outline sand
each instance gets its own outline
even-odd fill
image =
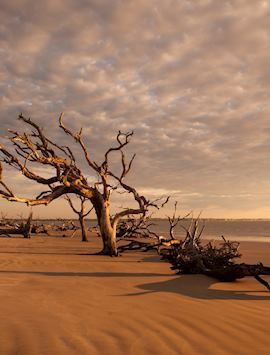
[[[33,237],[30,241],[19,238],[0,238],[0,354],[137,354],[270,354],[270,293],[253,278],[246,278],[234,283],[221,283],[203,276],[195,275],[176,276],[170,269],[168,264],[160,261],[154,253],[129,252],[118,258],[85,255],[100,248],[100,240],[96,237],[92,237],[90,243],[83,243],[77,238]],[[249,262],[261,261],[270,266],[270,243],[243,242],[241,250],[245,255],[243,260]]]

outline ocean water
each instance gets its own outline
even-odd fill
[[[203,226],[205,226],[201,237],[209,239],[216,239],[223,235],[226,239],[235,240],[249,240],[270,242],[270,220],[254,220],[246,219],[239,220],[217,219],[201,219],[199,223],[199,229]],[[165,219],[153,219],[152,222],[151,230],[159,235],[167,236],[169,233],[169,222]],[[185,236],[186,232],[184,228],[188,228],[190,224],[189,220],[180,222],[175,229],[175,235],[177,238],[181,238]],[[67,221],[53,220],[45,220],[43,221],[39,221],[39,223],[61,224]],[[88,227],[93,227],[97,225],[97,220],[87,220]],[[73,221],[77,224],[76,220]]]
[[[216,239],[224,236],[226,239],[239,241],[243,240],[248,241],[259,241],[270,242],[270,220],[238,220],[216,219],[202,219],[199,223],[199,230],[203,227],[202,237],[208,239]],[[184,237],[186,233],[185,229],[181,227],[181,223],[184,228],[188,228],[190,224],[190,221],[184,221],[182,224],[181,221],[175,229],[175,233],[176,237]],[[163,234],[168,235],[168,221],[164,220],[158,220],[156,225],[153,229],[159,230]]]

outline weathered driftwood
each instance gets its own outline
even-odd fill
[[[136,236],[135,239],[131,239],[125,238],[118,240],[121,242],[127,242],[127,243],[119,245],[118,248],[119,253],[121,253],[130,250],[138,250],[145,251],[154,250],[159,254],[161,249],[168,247],[169,247],[173,244],[179,244],[180,242],[179,240],[166,238],[162,236],[157,236],[156,241],[153,242],[138,240],[139,236]],[[151,238],[151,236],[149,237],[147,238]]]
[[[157,234],[151,230],[151,228],[154,224],[151,220],[151,215],[147,216],[142,216],[139,218],[135,218],[130,216],[129,215],[127,219],[120,221],[120,222],[117,227],[116,234],[118,243],[121,240],[126,240],[132,238],[146,238],[151,237],[158,238]]]
[[[65,222],[60,225],[53,225],[52,228],[54,231],[67,231],[71,230],[73,231],[78,229],[80,228],[76,226],[73,221],[68,221],[66,222]]]
[[[178,216],[177,215],[177,208],[178,202],[176,201],[174,205],[174,211],[172,217],[171,216],[167,216],[167,217],[169,224],[169,233],[171,241],[176,239],[174,233],[175,228],[176,228],[180,221],[184,221],[186,218],[190,216],[190,213],[186,214],[184,217]]]
[[[118,252],[120,253],[124,252],[128,250],[137,250],[146,251],[153,250],[157,250],[160,245],[160,242],[152,242],[152,243],[140,241],[139,240],[127,239],[126,239],[124,240],[128,242],[127,244],[123,244],[118,246]]]
[[[50,225],[42,224],[41,225],[37,224],[33,224],[32,227],[31,233],[34,234],[44,234],[49,235],[49,231],[52,229]]]
[[[177,202],[175,202],[174,207],[174,212],[172,217],[168,216],[167,217],[169,225],[169,233],[170,237],[166,238],[157,234],[150,229],[154,224],[151,220],[152,215],[148,216],[147,217],[143,216],[137,219],[131,218],[121,222],[117,230],[118,242],[124,241],[128,241],[128,243],[123,245],[123,244],[118,247],[119,252],[123,252],[129,250],[143,250],[141,251],[155,250],[159,253],[160,249],[164,247],[169,247],[173,244],[178,244],[181,242],[175,238],[174,234],[174,230],[180,221],[184,220],[191,214],[189,213],[183,217],[177,216]],[[154,238],[157,240],[154,242],[139,241],[138,238]],[[165,203],[167,203],[169,199],[167,199]]]
[[[79,227],[75,225],[73,221],[68,221],[59,225],[43,224],[36,223],[32,225],[32,228],[31,233],[34,234],[44,234],[49,235],[54,232],[58,232],[73,231],[73,232],[72,236],[79,228]]]
[[[142,216],[138,218],[129,217],[129,218],[120,222],[117,229],[117,234],[118,252],[122,253],[129,250],[142,250],[140,251],[156,250],[158,251],[160,247],[166,241],[164,237],[160,236],[151,230],[151,228],[154,224],[151,220],[151,215],[147,216]]]
[[[187,231],[187,234],[185,240],[176,244],[171,244],[169,248],[163,248],[160,252],[162,258],[170,262],[173,270],[177,270],[177,273],[182,274],[203,274],[217,279],[223,282],[229,282],[249,276],[252,276],[261,283],[270,291],[270,287],[267,281],[261,278],[261,275],[270,275],[270,268],[265,266],[261,263],[255,265],[242,263],[238,264],[234,262],[234,259],[241,257],[238,250],[239,246],[239,242],[228,241],[223,237],[223,241],[219,245],[215,245],[211,242],[202,244],[201,239],[202,229],[199,230],[199,218],[194,221],[193,220],[190,227]]]
[[[262,275],[270,275],[270,267],[267,267],[260,263],[254,265],[242,263],[238,264],[233,260],[242,256],[239,252],[239,242],[227,241],[222,235],[222,242],[218,244],[211,242],[202,242],[201,237],[204,229],[204,225],[201,226],[199,217],[194,220],[192,219],[188,229],[183,227],[186,231],[186,238],[183,240],[176,239],[174,235],[174,229],[182,218],[176,216],[176,204],[173,217],[169,218],[170,230],[169,229],[170,238],[166,238],[161,236],[154,242],[141,241],[137,239],[124,239],[127,243],[118,247],[118,252],[123,252],[129,250],[139,250],[143,251],[156,250],[160,255],[162,259],[168,261],[172,264],[171,268],[179,274],[203,274],[217,279],[223,282],[229,282],[249,276],[253,277],[270,291],[270,287],[267,281],[261,278]]]
[[[0,235],[8,235],[6,236],[22,234],[24,237],[25,238],[29,238],[31,237],[31,233],[32,225],[31,226],[32,218],[32,213],[30,213],[30,214],[26,222],[27,223],[21,223],[19,226],[11,228],[1,228],[0,231]]]

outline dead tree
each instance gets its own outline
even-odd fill
[[[2,167],[0,171],[0,184],[3,188],[0,192],[0,196],[10,201],[21,202],[31,206],[42,205],[47,205],[57,198],[69,194],[74,194],[90,200],[95,210],[103,243],[103,248],[100,253],[113,256],[117,256],[116,235],[116,230],[118,222],[127,215],[145,215],[150,207],[158,207],[158,201],[150,201],[139,194],[135,188],[124,182],[125,178],[131,169],[136,154],[127,162],[124,149],[130,142],[133,132],[124,133],[119,131],[116,138],[116,144],[107,150],[101,163],[94,162],[87,149],[82,136],[82,129],[78,132],[73,132],[63,124],[63,113],[59,118],[59,127],[79,145],[88,166],[98,177],[95,183],[89,184],[77,163],[74,154],[68,146],[61,146],[48,138],[38,124],[20,114],[18,119],[25,123],[30,129],[29,133],[10,130],[9,140],[13,145],[14,150],[10,150],[0,145],[0,151],[2,155],[2,161],[21,172],[26,178],[47,187],[48,190],[43,191],[34,199],[17,196],[7,184],[2,180]],[[131,195],[137,204],[137,208],[127,208],[112,216],[110,212],[111,193],[119,187]],[[36,174],[33,169],[33,165],[46,166],[54,169],[55,173],[49,178]],[[111,154],[118,153],[120,157],[120,173],[114,173],[110,167]]]
[[[32,213],[30,213],[30,214],[26,222],[27,223],[22,223],[16,227],[4,228],[0,228],[0,235],[8,235],[6,236],[22,234],[24,237],[25,238],[29,238],[31,237],[32,219]]]
[[[117,239],[118,241],[127,239],[128,238],[158,238],[157,234],[151,230],[151,228],[154,224],[151,220],[152,215],[148,215],[150,216],[142,216],[139,218],[135,218],[132,216],[128,216],[128,218],[124,220],[121,220],[117,227]]]
[[[177,271],[178,274],[203,274],[217,279],[223,282],[229,282],[249,276],[252,276],[261,283],[270,291],[270,286],[265,280],[261,278],[261,275],[270,275],[270,268],[265,266],[261,263],[254,265],[242,263],[238,264],[233,260],[241,257],[239,250],[239,242],[228,241],[222,236],[223,241],[216,246],[212,241],[203,243],[201,240],[202,232],[205,226],[199,227],[199,218],[196,219],[191,221],[190,228],[186,230],[187,234],[185,240],[174,243],[160,250],[161,258],[169,261],[172,265],[172,269]]]
[[[130,250],[139,250],[144,251],[155,250],[159,253],[160,249],[168,247],[173,244],[177,245],[181,242],[175,238],[174,231],[176,227],[180,221],[183,221],[191,214],[189,213],[182,217],[177,215],[177,206],[178,202],[175,202],[174,207],[174,212],[172,217],[168,216],[167,217],[169,224],[169,237],[167,238],[163,236],[157,234],[150,230],[153,224],[151,221],[151,216],[147,216],[147,218],[133,219],[132,218],[128,220],[123,222],[122,229],[120,224],[119,241],[127,241],[127,244],[123,244],[118,247],[119,252],[122,252]],[[153,241],[143,241],[137,239],[139,238],[148,238],[153,237],[157,240]]]
[[[66,198],[70,206],[74,213],[78,215],[78,218],[80,226],[82,239],[83,242],[87,242],[88,241],[87,236],[87,229],[85,219],[90,213],[93,209],[93,207],[86,211],[85,202],[86,204],[87,200],[85,197],[79,196],[80,202],[80,210],[76,209],[74,204],[68,195]]]
[[[146,217],[142,216],[141,218],[135,218],[131,217],[126,220],[121,221],[117,229],[117,233],[118,251],[121,253],[125,251],[132,250],[139,250],[144,251],[153,250],[157,248],[160,244],[159,237],[155,232],[151,231],[151,226],[155,225],[151,221],[151,216]],[[151,238],[151,242],[144,240]],[[152,238],[157,239],[153,242]]]

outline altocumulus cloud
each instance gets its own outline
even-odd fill
[[[129,150],[137,152],[137,158],[129,180],[145,193],[154,196],[161,191],[165,194],[173,194],[182,204],[184,209],[204,209],[205,216],[250,217],[269,217],[270,207],[270,171],[269,167],[270,147],[269,91],[270,87],[269,52],[270,36],[269,18],[270,1],[238,0],[229,1],[199,0],[194,1],[180,0],[83,0],[51,0],[39,2],[30,0],[2,0],[0,6],[0,45],[1,135],[7,128],[20,126],[16,119],[19,112],[23,112],[39,122],[60,142],[68,139],[56,130],[58,113],[62,111],[66,112],[66,121],[75,129],[83,125],[87,143],[97,160],[109,145],[118,130],[135,130],[135,136]],[[1,202],[8,209],[8,204]]]

